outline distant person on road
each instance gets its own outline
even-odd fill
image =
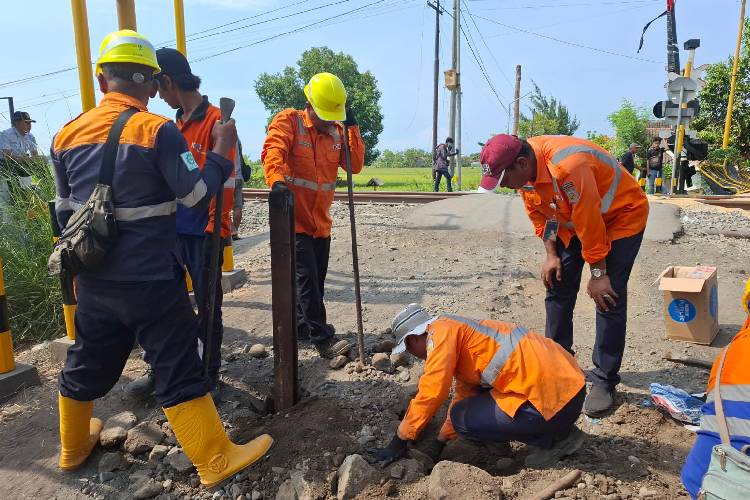
[[[688,455],[681,474],[682,481],[686,489],[693,499],[700,498],[699,493],[704,488],[710,495],[705,498],[750,498],[750,484],[730,483],[726,485],[737,489],[715,490],[717,483],[730,478],[729,474],[723,478],[715,472],[709,484],[703,482],[713,457],[718,463],[722,454],[716,452],[718,446],[724,444],[719,450],[726,454],[724,462],[745,462],[745,475],[750,461],[750,362],[750,281],[748,279],[742,301],[743,308],[748,315],[743,328],[717,358],[712,368],[708,382],[706,403],[701,407],[701,422],[693,448]],[[722,413],[717,407],[717,393],[722,401]],[[717,379],[721,373],[720,386],[717,388]],[[709,493],[725,493],[720,496],[713,496]],[[729,491],[733,491],[739,496],[730,496]]]
[[[437,146],[433,154],[433,176],[435,180],[434,185],[434,192],[439,192],[440,183],[442,177],[445,177],[447,186],[447,191],[452,193],[452,175],[449,164],[449,158],[456,155],[460,152],[454,148],[454,138],[448,137],[445,142]]]
[[[483,172],[480,188],[492,191],[499,185],[519,191],[538,237],[542,239],[547,255],[540,275],[547,289],[546,306],[546,335],[573,354],[573,315],[584,267],[587,262],[592,273],[586,291],[596,304],[596,337],[592,355],[594,369],[589,373],[593,385],[586,398],[584,412],[590,416],[602,414],[612,406],[624,352],[627,315],[627,285],[633,265],[640,248],[649,210],[648,201],[639,184],[620,163],[602,148],[587,140],[566,136],[540,136],[522,140],[514,136],[501,134],[493,137],[484,145],[480,156]]]
[[[635,162],[635,156],[641,147],[636,143],[631,143],[627,151],[623,155],[620,160],[620,162],[626,169],[631,175],[635,176],[636,167]]]
[[[30,131],[34,121],[26,111],[14,111],[11,121],[13,125],[0,133],[0,207],[10,200],[10,188],[27,188],[31,186],[32,182],[31,174],[27,167],[30,160],[39,157],[38,147],[35,138]]]
[[[346,169],[343,140],[347,140],[351,151],[352,173],[359,173],[364,166],[365,148],[354,113],[346,104],[347,93],[341,80],[331,73],[317,73],[303,88],[307,103],[304,110],[286,109],[277,114],[270,123],[261,154],[267,184],[272,188],[271,199],[283,196],[291,189],[295,200],[295,231],[297,299],[297,334],[299,339],[311,341],[321,357],[330,358],[347,353],[352,346],[345,340],[337,340],[334,326],[328,323],[324,299],[325,282],[329,263],[332,221],[330,211],[333,202],[338,169]],[[343,127],[339,122],[348,125],[349,138],[343,137]]]
[[[455,379],[455,392],[445,420],[439,432],[436,453],[448,441],[460,438],[491,445],[489,449],[495,453],[509,454],[511,440],[526,443],[530,451],[524,462],[527,467],[542,468],[552,466],[560,459],[577,451],[583,442],[584,435],[574,424],[580,415],[585,395],[584,374],[571,354],[552,340],[516,324],[493,320],[475,320],[452,315],[433,316],[416,304],[410,304],[393,318],[392,329],[398,340],[394,355],[406,351],[425,361],[417,392],[390,443],[384,448],[368,450],[371,460],[389,463],[399,459],[407,451],[407,443],[415,441],[448,397]]]
[[[664,148],[661,147],[661,138],[654,138],[646,154],[647,160],[647,168],[648,190],[649,194],[656,194],[655,191],[662,188],[662,182],[660,181],[657,183],[656,179],[663,179],[663,170]]]

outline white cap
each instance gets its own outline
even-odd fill
[[[409,336],[414,335],[420,335],[425,332],[427,327],[435,318],[430,315],[427,311],[416,303],[412,303],[396,315],[392,322],[391,328],[393,332],[397,337],[398,342],[391,353],[396,354],[403,353],[406,349],[405,339]]]

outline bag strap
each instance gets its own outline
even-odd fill
[[[729,430],[726,420],[722,401],[720,393],[721,379],[721,374],[727,354],[731,345],[731,342],[723,351],[721,355],[717,372],[714,391],[715,393],[714,399],[715,405],[715,410],[718,422],[721,439],[722,443],[726,445],[731,446]]]
[[[104,147],[102,163],[100,168],[99,177],[99,184],[110,186],[112,185],[115,164],[121,135],[126,122],[136,113],[140,110],[134,107],[130,107],[119,114],[108,134]]]

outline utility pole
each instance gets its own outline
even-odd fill
[[[520,112],[520,95],[521,73],[521,65],[517,65],[516,68],[515,91],[514,98],[514,120],[513,125],[512,134],[517,136],[518,132]]]
[[[436,12],[435,37],[435,47],[434,70],[434,88],[433,111],[433,124],[432,147],[431,151],[432,151],[433,156],[437,145],[438,113],[438,93],[439,71],[439,16],[442,14],[443,10],[440,4],[440,0],[435,0],[435,3],[432,3],[428,0],[427,4]]]
[[[730,89],[724,130],[723,135],[722,148],[727,149],[729,145],[730,134],[731,128],[732,114],[738,69],[742,39],[745,17],[746,0],[742,0],[739,24],[736,46],[730,83]]]
[[[452,44],[451,70],[455,72],[457,64],[457,49],[458,37],[460,0],[453,0],[453,21]],[[456,97],[458,92],[456,87],[449,87],[450,93],[449,113],[448,136],[455,139],[456,121]],[[454,159],[450,158],[451,165],[454,163]]]

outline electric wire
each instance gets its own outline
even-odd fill
[[[502,68],[500,64],[492,51],[487,43],[485,38],[481,30],[480,30],[472,13],[465,1],[463,1],[465,10],[472,22],[476,31],[485,47],[490,55],[502,76],[503,76],[510,86],[513,86],[514,84]]]

